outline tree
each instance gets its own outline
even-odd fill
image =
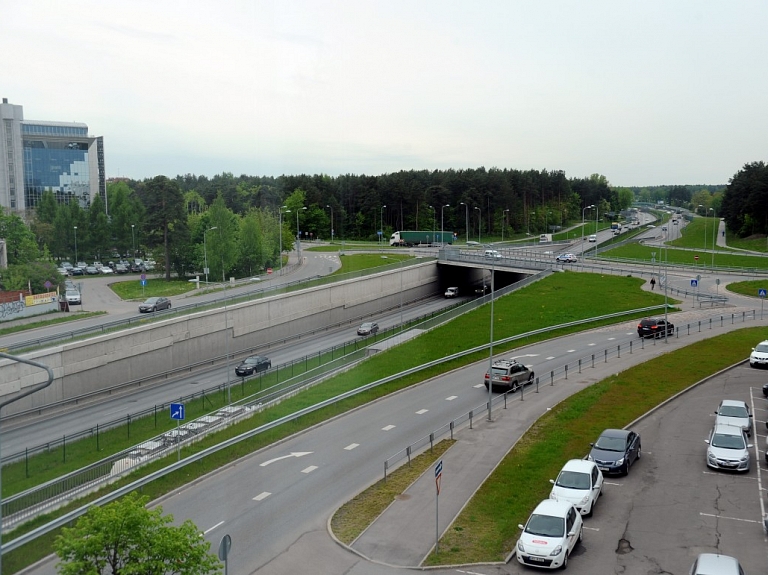
[[[144,182],[140,190],[140,196],[146,209],[146,227],[145,233],[148,237],[150,247],[162,244],[164,253],[164,267],[167,281],[171,280],[171,229],[181,226],[186,228],[184,198],[177,182],[169,180],[166,176],[157,176],[151,180]]]
[[[98,193],[94,198],[88,210],[88,222],[90,245],[90,250],[96,258],[100,260],[111,252],[111,240],[107,215],[106,216],[104,201]]]
[[[227,208],[222,194],[218,194],[205,214],[210,228],[217,228],[207,235],[208,262],[211,270],[210,274],[214,278],[221,277],[223,282],[226,274],[236,265],[238,259],[237,238],[240,228],[238,218],[231,210]]]
[[[34,234],[19,216],[15,214],[6,214],[4,209],[0,208],[0,238],[6,239],[6,246],[9,265],[14,264],[25,264],[36,260],[39,256],[39,252],[36,240]]]
[[[100,574],[125,575],[157,575],[162,574],[199,575],[219,572],[222,567],[216,556],[210,552],[210,543],[201,538],[197,527],[189,520],[178,526],[172,526],[173,516],[163,516],[161,508],[148,510],[145,506],[149,499],[134,493],[103,507],[93,507],[79,519],[74,528],[64,528],[54,543],[54,548],[61,561],[56,567],[62,575]]]

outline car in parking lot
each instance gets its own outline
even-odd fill
[[[549,480],[554,485],[549,498],[561,501],[567,501],[573,504],[581,515],[592,516],[594,507],[602,491],[603,481],[603,476],[595,462],[581,459],[572,459],[565,464],[555,480]]]
[[[107,266],[103,266],[99,269],[99,273],[103,275],[109,274],[113,274],[115,272],[114,271],[111,267]]]
[[[115,273],[120,274],[124,274],[129,272],[129,268],[124,264],[120,263],[116,263],[114,269]]]
[[[744,571],[738,561],[733,557],[725,555],[706,553],[698,555],[691,568],[690,575],[744,575]]]
[[[72,267],[69,271],[70,275],[74,276],[77,275],[84,275],[84,268],[76,267]]]
[[[583,520],[571,502],[548,499],[540,502],[534,510],[525,525],[518,525],[523,531],[517,543],[516,554],[519,563],[530,566],[551,569],[566,568],[569,556],[577,545],[583,538]]]
[[[379,329],[378,323],[373,322],[365,322],[359,327],[357,331],[357,335],[365,336],[366,335],[373,335],[377,333]]]
[[[665,320],[664,318],[644,318],[637,324],[637,330],[639,337],[644,338],[652,337],[653,338],[663,337],[666,333],[668,337],[674,336],[674,324]]]
[[[75,289],[68,289],[65,293],[64,300],[70,305],[81,305],[81,295],[79,291]]]
[[[748,436],[752,436],[753,417],[746,402],[739,400],[731,400],[725,399],[720,402],[717,410],[714,412],[716,416],[715,421],[715,425],[722,424],[732,425],[740,427]]]
[[[242,377],[244,376],[251,375],[257,372],[265,371],[271,368],[271,360],[265,356],[255,355],[245,358],[235,369],[235,374]]]
[[[768,339],[757,344],[750,355],[749,361],[751,367],[763,367],[768,366]]]
[[[578,261],[578,260],[575,254],[569,253],[564,253],[557,256],[556,259],[557,262],[572,263],[574,263]]]
[[[492,377],[492,383],[490,374],[486,371],[484,378],[484,384],[487,390],[490,382],[493,387],[493,391],[507,391],[514,392],[524,385],[533,383],[534,377],[534,372],[522,363],[518,362],[514,359],[501,359],[494,361],[491,367]]]
[[[750,468],[750,455],[749,451],[753,446],[748,443],[745,433],[739,426],[724,424],[716,424],[710,433],[709,439],[705,440],[708,445],[706,453],[707,466],[711,468],[748,472]]]
[[[56,269],[58,273],[63,276],[69,276],[69,271],[68,269],[63,267],[60,267]]]
[[[85,269],[85,273],[89,275],[98,275],[99,273],[99,269],[94,266],[87,266]]]
[[[641,440],[640,435],[630,430],[616,429],[605,429],[595,442],[590,444],[591,450],[588,456],[588,461],[594,461],[602,473],[607,474],[615,473],[627,475],[632,464],[641,457]]]
[[[164,297],[151,297],[144,301],[139,307],[139,311],[142,313],[147,312],[153,312],[160,311],[164,309],[171,309],[171,302],[168,298]]]

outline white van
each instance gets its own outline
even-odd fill
[[[492,259],[500,259],[502,258],[501,254],[498,251],[494,250],[485,250],[484,255],[485,258]]]

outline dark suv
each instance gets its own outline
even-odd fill
[[[257,372],[265,371],[271,368],[271,362],[267,357],[255,355],[257,356],[250,356],[246,358],[235,369],[236,376],[244,376],[251,375]]]
[[[502,359],[494,362],[492,366],[492,382],[493,390],[501,389],[513,392],[526,384],[532,383],[534,379],[534,372],[524,365],[513,359]],[[484,383],[487,390],[489,385],[489,375],[486,371],[484,378]]]
[[[655,338],[664,337],[665,331],[668,337],[674,336],[674,323],[668,323],[662,318],[644,318],[639,323],[637,327],[638,335],[642,338],[653,337]]]

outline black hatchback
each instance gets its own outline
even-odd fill
[[[235,368],[236,375],[241,377],[254,374],[254,373],[267,370],[271,368],[271,362],[267,357],[255,355],[256,356],[250,356],[246,358]]]
[[[664,337],[665,332],[669,338],[674,335],[674,324],[670,322],[669,323],[663,318],[644,318],[639,322],[637,327],[638,335],[642,338],[654,337],[655,338]]]
[[[627,475],[632,464],[641,457],[641,442],[639,434],[629,430],[617,429],[605,429],[595,443],[590,444],[591,450],[587,459],[596,463],[598,467],[604,474],[615,473]]]

